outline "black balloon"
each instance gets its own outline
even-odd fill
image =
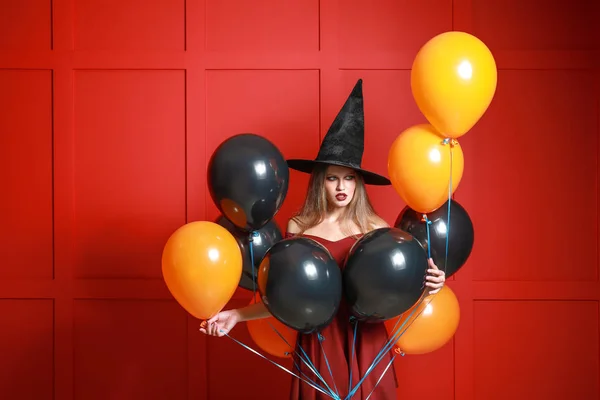
[[[221,216],[215,222],[228,230],[236,240],[242,253],[243,261],[242,273],[239,285],[242,288],[254,291],[258,289],[255,283],[260,263],[269,248],[274,244],[282,239],[282,233],[274,220],[269,221],[266,225],[259,230],[255,231],[256,235],[252,235],[252,252],[254,264],[254,270],[252,264],[250,252],[250,233],[243,231],[235,226],[225,217]]]
[[[246,231],[257,230],[263,227],[276,215],[284,201],[287,194],[289,181],[289,169],[283,156],[276,146],[263,137],[253,134],[239,134],[226,140],[214,151],[209,162],[207,176],[209,192],[214,203],[221,213],[236,226]]]
[[[312,239],[301,237],[294,237],[285,239],[274,244],[267,252],[260,266],[258,274],[259,290],[265,305],[271,314],[282,323],[301,333],[311,333],[322,329],[331,323],[338,311],[342,296],[342,276],[338,265],[327,249]]]
[[[409,234],[396,228],[387,227],[371,231],[358,240],[351,249],[347,257],[343,274],[344,295],[353,315],[360,321],[369,322],[380,322],[397,316],[405,312],[417,302],[425,290],[425,282],[428,266],[427,255],[420,243]]]
[[[427,239],[427,226],[422,213],[418,213],[406,206],[399,215],[395,223],[395,227],[408,232],[421,242],[427,252],[430,245],[431,257],[436,265],[446,273],[446,277],[452,276],[465,264],[471,253],[474,242],[474,229],[473,224],[466,210],[456,201],[452,199],[450,209],[450,221],[448,225],[448,203],[426,215],[431,223],[429,227],[431,245]],[[448,256],[446,259],[446,242],[448,238]]]

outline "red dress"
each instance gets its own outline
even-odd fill
[[[330,388],[344,400],[349,391],[350,364],[352,360],[352,388],[358,383],[388,340],[388,334],[383,323],[358,323],[354,354],[352,358],[352,348],[354,336],[354,326],[349,320],[351,315],[343,298],[339,311],[332,323],[320,332],[324,340],[319,344],[318,334],[299,334],[297,344],[302,347],[314,366]],[[393,363],[377,385],[377,382],[392,359],[389,351],[363,381],[350,399],[355,400],[364,400],[371,394],[369,400],[395,400],[397,384]],[[342,269],[347,252],[356,241],[352,236],[334,242],[315,236],[304,234],[305,237],[315,240],[326,247]],[[293,376],[290,400],[322,400],[332,399],[304,382]],[[322,381],[314,375],[305,363],[298,359],[296,354],[296,366],[301,368],[304,375],[300,374],[304,379],[309,378],[321,388],[326,388]],[[286,233],[286,237],[292,237],[292,234]],[[294,368],[294,372],[298,375],[298,369]],[[298,348],[297,353],[304,355]],[[333,373],[334,381],[330,378]],[[326,358],[323,356],[322,347]]]

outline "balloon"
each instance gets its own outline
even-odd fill
[[[495,94],[497,83],[497,69],[493,55],[484,43],[474,36],[463,32],[453,31],[440,34],[428,41],[419,51],[412,65],[411,78],[411,88],[416,104],[427,119],[444,137],[457,138],[465,134],[478,122],[489,106]]]
[[[238,228],[226,218],[221,216],[215,222],[228,230],[236,240],[243,256],[243,262],[242,273],[239,286],[245,289],[255,291],[257,288],[255,284],[259,265],[267,250],[275,243],[282,239],[282,234],[275,221],[271,220],[264,226],[255,232],[252,236],[252,250],[253,256],[251,261],[250,252],[250,234]]]
[[[418,212],[427,213],[434,211],[448,200],[450,177],[452,172],[452,194],[456,190],[462,178],[464,166],[464,158],[462,150],[457,141],[446,142],[430,124],[420,124],[408,128],[399,135],[392,144],[388,156],[388,173],[393,187],[408,206]]]
[[[208,221],[196,221],[184,225],[176,230],[167,241],[162,254],[162,272],[164,280],[170,292],[173,296],[185,310],[198,319],[209,319],[218,313],[232,297],[238,285],[242,270],[242,255],[235,239],[226,229],[219,225]]]
[[[455,335],[460,319],[460,309],[458,300],[451,289],[446,284],[438,293],[426,296],[423,300],[401,316],[397,319],[386,321],[386,327],[391,336],[399,337],[395,344],[397,350],[405,354],[423,354],[432,352],[444,346]]]
[[[448,201],[441,207],[426,216],[431,223],[429,227],[429,235],[431,243],[431,257],[436,265],[445,272],[447,278],[453,275],[465,264],[471,253],[474,242],[474,229],[473,224],[467,212],[456,200],[452,200],[450,207],[450,223],[448,223]],[[427,226],[422,214],[405,207],[396,219],[394,226],[413,235],[423,246],[427,252],[429,244],[427,238]],[[446,243],[448,239],[448,256],[446,259]]]
[[[253,134],[239,134],[228,139],[219,145],[212,155],[208,165],[208,187],[212,200],[221,213],[236,226],[247,231],[257,230],[265,226],[277,213],[281,207],[287,194],[289,179],[289,171],[286,161],[276,146],[263,137]]]
[[[398,316],[416,303],[423,293],[428,264],[426,253],[420,243],[409,234],[398,229],[386,227],[370,231],[355,243],[348,254],[343,273],[344,294],[352,313],[358,320],[368,322],[377,322]]]
[[[326,248],[314,240],[304,237],[291,237],[276,243],[268,250],[261,263],[258,274],[258,286],[263,302],[271,314],[284,324],[301,333],[311,333],[320,330],[330,324],[338,311],[342,295],[342,281],[341,272],[337,263]]]
[[[246,323],[250,335],[254,342],[264,351],[274,356],[282,358],[291,358],[297,339],[297,332],[281,323],[276,318],[272,317],[250,320]],[[251,304],[260,302],[260,297],[257,292],[254,301],[251,301]]]

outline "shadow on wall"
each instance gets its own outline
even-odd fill
[[[53,400],[53,339],[53,301],[49,299],[1,299],[0,304],[0,349],[2,356],[2,360],[0,364],[0,391],[2,399],[24,400],[28,399]]]

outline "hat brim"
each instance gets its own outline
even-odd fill
[[[323,161],[299,159],[289,159],[291,160],[286,160],[288,167],[295,170],[311,174],[315,166],[319,164],[324,165],[335,165],[350,168],[360,173],[365,184],[370,185],[384,186],[391,185],[391,181],[387,178],[381,175],[346,163],[331,161]]]

